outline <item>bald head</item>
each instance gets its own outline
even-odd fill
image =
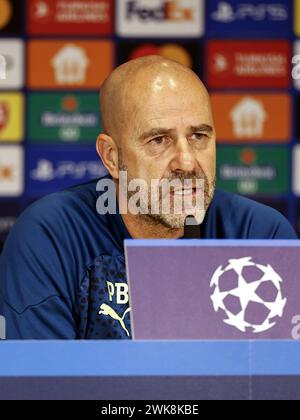
[[[116,69],[104,83],[101,90],[101,109],[105,133],[100,134],[97,141],[97,148],[99,155],[115,182],[120,185],[121,174],[125,172],[128,183],[141,180],[150,187],[147,194],[137,198],[143,209],[147,209],[153,198],[149,191],[154,180],[171,180],[175,178],[199,180],[205,181],[201,192],[204,196],[205,208],[209,206],[214,192],[216,163],[216,137],[208,92],[196,74],[188,68],[176,62],[157,56],[149,56],[128,62]],[[167,214],[149,214],[144,221],[145,225],[162,226],[167,229],[182,229],[189,209],[178,216],[172,211]],[[128,216],[127,220],[131,221],[133,232],[137,227],[136,220]],[[204,213],[195,209],[200,221]]]
[[[174,61],[158,56],[146,56],[129,62],[115,69],[101,87],[100,98],[101,113],[103,126],[106,133],[113,137],[116,142],[119,143],[128,124],[136,124],[135,119],[138,111],[144,106],[147,113],[147,102],[152,99],[153,101],[158,100],[160,95],[166,95],[171,92],[176,93],[178,102],[184,99],[181,95],[187,96],[191,93],[197,93],[206,103],[210,108],[209,97],[206,88],[196,74],[188,68]]]

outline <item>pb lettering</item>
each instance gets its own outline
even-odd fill
[[[114,297],[116,296],[117,304],[127,304],[129,301],[129,289],[127,284],[125,283],[118,283],[114,284],[110,282],[107,282],[109,297],[110,302],[112,302]]]

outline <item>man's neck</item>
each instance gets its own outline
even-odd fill
[[[168,228],[161,224],[156,223],[152,223],[142,216],[135,216],[128,214],[123,214],[121,216],[126,227],[129,233],[133,239],[177,239],[183,237],[184,233],[184,229],[172,229]]]

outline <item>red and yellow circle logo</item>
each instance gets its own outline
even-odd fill
[[[183,47],[179,45],[175,44],[167,44],[160,46],[153,44],[144,44],[134,50],[129,59],[134,59],[150,55],[160,55],[164,57],[175,61],[179,63],[188,67],[192,68],[192,59],[190,55],[187,50]]]
[[[6,26],[9,22],[12,16],[12,8],[11,4],[9,0],[0,0],[0,30]]]

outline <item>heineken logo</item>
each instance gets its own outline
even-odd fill
[[[29,97],[29,111],[32,116],[29,122],[29,139],[33,142],[39,143],[46,142],[58,143],[65,142],[88,143],[94,143],[101,129],[98,111],[98,94],[90,93],[82,93],[65,95],[63,94],[52,93],[50,94],[34,94]]]
[[[262,194],[266,196],[276,194],[285,194],[289,188],[289,150],[285,147],[241,147],[235,146],[233,147],[219,146],[218,161],[218,184],[219,188],[235,193],[249,195]]]

